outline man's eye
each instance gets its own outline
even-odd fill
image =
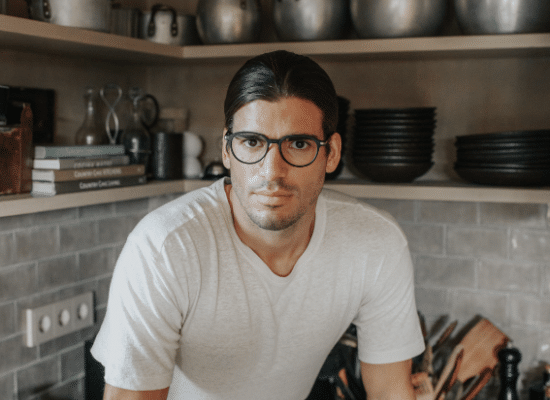
[[[263,141],[261,138],[255,137],[251,136],[253,137],[240,137],[239,140],[240,144],[247,147],[251,148],[255,148],[262,147],[263,145]]]
[[[291,143],[291,147],[294,149],[300,150],[304,150],[308,148],[311,144],[306,140],[301,139],[297,140],[293,140]]]
[[[253,147],[257,147],[261,146],[261,141],[255,138],[250,138],[252,139],[246,139],[245,141],[245,145],[252,148]]]

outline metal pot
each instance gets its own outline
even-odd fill
[[[178,14],[174,8],[161,4],[157,4],[153,6],[151,11],[143,14],[140,37],[153,42],[180,46],[200,44],[200,40],[196,26],[196,17],[192,15],[188,15]]]
[[[110,31],[111,0],[26,0],[29,7],[29,14],[32,19],[48,22],[59,25],[81,28],[105,32]]]
[[[467,34],[501,34],[522,33],[545,32],[550,30],[550,1],[546,0],[454,0],[454,4],[457,21],[462,31]]]
[[[276,33],[280,40],[289,41],[330,40],[339,39],[343,37],[350,22],[349,13],[349,0],[273,0],[273,13]]]
[[[261,14],[260,5],[258,0],[199,0],[197,6],[197,26],[199,34],[203,42],[209,44],[240,43],[246,43],[257,42],[260,36],[261,20]]]
[[[110,33],[122,36],[135,37],[139,37],[141,13],[138,8],[131,8],[113,7],[111,14],[111,20]]]
[[[352,21],[358,36],[362,38],[387,38],[429,36],[437,34],[442,27],[447,13],[447,0],[368,0],[351,0],[350,6]]]

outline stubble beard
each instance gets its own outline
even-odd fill
[[[247,207],[242,197],[241,197],[246,190],[232,183],[237,198],[241,206],[250,220],[259,228],[271,231],[279,231],[287,229],[296,224],[307,212],[310,205],[315,204],[318,197],[321,191],[322,187],[317,191],[308,204],[303,204],[294,214],[283,216],[277,216],[255,212]],[[280,186],[278,187],[288,188],[283,182],[266,182],[261,186],[264,187]],[[290,188],[293,192],[297,192],[293,188]]]

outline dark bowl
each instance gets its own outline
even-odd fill
[[[514,154],[516,153],[508,153],[502,154],[496,153],[492,154],[482,153],[461,153],[457,152],[457,161],[472,163],[481,163],[508,164],[512,163],[529,164],[539,165],[538,164],[550,163],[549,151],[544,151],[539,153],[529,152]]]
[[[436,108],[434,107],[413,107],[409,108],[375,108],[359,109],[355,109],[355,114],[366,115],[403,115],[410,115],[431,114],[435,114]]]
[[[433,135],[400,134],[394,135],[371,135],[363,134],[365,135],[358,134],[360,135],[354,135],[353,139],[353,143],[362,144],[368,144],[391,145],[393,146],[398,145],[425,145],[434,143]]]
[[[457,136],[456,141],[457,144],[469,144],[483,142],[493,143],[498,142],[518,142],[541,141],[550,141],[550,130],[544,129],[546,130],[527,130],[509,131],[489,133],[473,134]]]
[[[408,183],[425,174],[433,166],[433,162],[413,163],[353,163],[353,167],[363,176],[376,182],[395,183]]]
[[[469,168],[459,166],[455,166],[455,170],[460,177],[469,182],[483,185],[496,186],[541,187],[550,185],[550,168],[543,169],[541,168],[485,168],[481,167]]]
[[[413,156],[395,155],[383,155],[377,156],[369,154],[357,153],[352,153],[352,158],[354,162],[379,163],[414,163],[431,162],[431,154],[417,155]]]
[[[420,146],[418,145],[391,145],[387,146],[381,145],[367,145],[355,144],[349,148],[354,151],[364,154],[382,154],[393,155],[391,154],[400,155],[417,155],[432,154],[434,149],[432,145],[430,144]]]
[[[354,130],[357,131],[369,132],[374,131],[408,131],[412,132],[419,131],[429,131],[433,132],[436,127],[435,123],[433,124],[428,123],[410,124],[390,123],[386,124],[364,123],[356,123],[354,126]]]
[[[409,118],[387,117],[388,116],[380,117],[367,117],[355,116],[355,120],[356,124],[367,125],[413,125],[411,126],[420,125],[435,125],[437,121],[433,118]]]
[[[494,142],[488,142],[468,143],[456,143],[455,146],[457,150],[476,151],[498,151],[502,150],[519,151],[528,151],[543,150],[550,151],[550,141],[546,142],[534,142],[514,140],[508,140],[510,141]]]
[[[356,127],[354,131],[354,136],[364,137],[366,136],[377,137],[381,136],[394,137],[406,137],[429,136],[434,136],[434,129],[427,127],[424,128],[420,127],[416,128],[406,127],[393,127],[389,126],[387,127],[367,127],[369,128],[361,127]]]

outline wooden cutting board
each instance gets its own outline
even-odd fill
[[[498,351],[506,346],[510,339],[490,322],[486,319],[482,318],[467,332],[460,342],[464,349],[464,353],[457,380],[463,383],[468,379],[478,375],[488,368],[493,371],[498,362]]]

